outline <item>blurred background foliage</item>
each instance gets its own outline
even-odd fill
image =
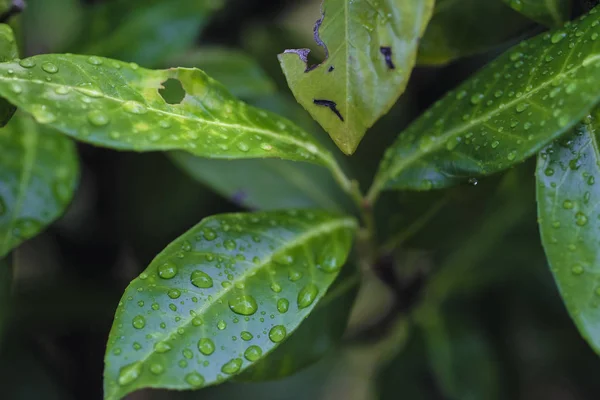
[[[297,374],[277,381],[258,383],[230,383],[196,392],[143,391],[129,396],[133,399],[350,399],[460,399],[531,399],[564,400],[596,399],[600,388],[600,360],[580,337],[562,305],[543,254],[536,223],[533,164],[526,163],[508,172],[445,191],[385,194],[377,209],[383,261],[370,272],[366,272],[344,341],[320,361]],[[12,400],[47,399],[102,399],[103,353],[114,310],[124,288],[164,246],[204,217],[218,213],[259,208],[320,207],[353,211],[325,170],[314,166],[276,160],[226,161],[201,160],[182,154],[145,154],[121,153],[78,144],[83,173],[76,197],[64,217],[43,234],[20,247],[0,269],[0,330],[0,384],[3,398]],[[319,14],[319,0],[28,0],[24,13],[10,20],[19,35],[22,55],[62,52],[95,54],[131,61],[152,68],[183,66],[202,68],[246,101],[285,115],[329,144],[327,136],[293,100],[275,56],[287,48],[312,47],[315,61],[324,55],[312,40],[312,27]],[[444,93],[515,42],[546,29],[514,14],[501,0],[459,1],[454,11],[437,12],[423,41],[422,66],[415,70],[407,91],[387,116],[375,125],[352,158],[339,157],[348,171],[367,186],[385,149],[407,124]],[[573,15],[583,12],[595,2],[577,0],[573,5]],[[505,16],[501,24],[496,8]],[[453,37],[445,37],[450,26]]]

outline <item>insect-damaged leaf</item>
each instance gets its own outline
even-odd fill
[[[598,8],[565,28],[546,33],[515,46],[463,84],[436,103],[403,132],[385,155],[369,196],[372,201],[383,188],[423,190],[450,186],[470,177],[494,173],[510,167],[534,154],[547,144],[573,127],[600,99],[600,81],[597,77],[600,69],[600,30]]]
[[[598,208],[600,201],[600,132],[599,111],[596,110],[589,116],[569,135],[547,147],[538,157],[537,180],[538,219],[544,248],[555,279],[567,308],[582,335],[586,339],[596,352],[600,354],[600,290],[598,284],[600,273],[600,248],[597,243],[600,232],[600,212]]]
[[[147,269],[128,286],[119,305],[109,339],[105,363],[105,399],[114,400],[143,387],[181,389],[194,389],[222,382],[242,372],[267,355],[286,339],[310,313],[336,278],[349,253],[356,224],[355,219],[319,211],[274,211],[250,214],[231,214],[209,217],[173,242],[155,258]]]
[[[551,27],[557,27],[562,25],[569,19],[571,4],[571,0],[502,0],[515,10],[521,13],[531,19],[544,25]]]
[[[52,130],[38,125],[28,117],[17,114],[5,127],[0,129],[0,258],[4,257],[9,251],[24,241],[34,236],[61,215],[71,199],[77,182],[78,172],[78,163],[76,149],[72,141]]]
[[[252,107],[236,99],[220,84],[200,70],[183,68],[164,70],[147,70],[136,65],[93,56],[63,55],[40,55],[15,62],[0,64],[0,95],[30,114],[41,124],[45,124],[85,142],[114,149],[144,151],[184,150],[195,155],[213,158],[281,158],[297,161],[305,161],[327,166],[335,165],[334,157],[308,134],[289,121],[275,114]]]
[[[279,56],[280,63],[292,92],[298,101],[329,134],[343,152],[350,155],[354,152],[368,128],[387,112],[404,90],[415,62],[417,45],[433,10],[433,0],[382,0],[378,2],[367,0],[325,0],[322,7],[323,17],[315,27],[315,41],[326,49],[326,58],[322,63],[313,66],[307,65],[308,49],[288,50]]]

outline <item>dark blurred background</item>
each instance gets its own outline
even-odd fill
[[[381,243],[400,232],[403,239],[400,249],[386,248],[386,256],[364,280],[344,341],[320,362],[280,382],[230,383],[196,392],[143,391],[127,397],[133,399],[352,399],[473,399],[581,400],[598,398],[600,391],[600,360],[578,334],[559,297],[541,247],[536,221],[532,160],[505,174],[472,181],[454,189],[426,193],[386,193],[377,209]],[[0,397],[11,400],[101,399],[104,348],[116,306],[126,285],[171,241],[207,215],[254,208],[248,193],[218,184],[228,168],[259,190],[270,190],[270,208],[321,205],[298,189],[287,191],[285,178],[280,182],[254,171],[254,163],[202,161],[197,175],[186,174],[164,153],[137,154],[117,152],[78,144],[82,171],[78,191],[67,213],[40,236],[15,250],[12,265],[14,277],[10,298],[3,302],[4,330],[0,345]],[[328,138],[292,98],[275,56],[287,48],[312,47],[315,60],[323,56],[312,40],[312,28],[319,15],[320,1],[278,0],[27,0],[26,11],[11,20],[20,38],[22,56],[60,52],[95,54],[133,61],[147,68],[186,66],[203,68],[248,102],[284,114],[328,143]],[[416,68],[408,90],[391,111],[367,135],[355,156],[342,158],[346,169],[366,188],[376,169],[381,154],[402,129],[434,101],[516,41],[543,30],[533,24],[488,51],[438,67]],[[294,165],[293,175],[308,177],[308,189],[339,198],[325,169]],[[583,0],[574,5],[575,15],[590,6]],[[332,200],[332,208],[351,209],[344,201]]]

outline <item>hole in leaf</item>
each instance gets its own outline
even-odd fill
[[[169,78],[168,80],[162,83],[164,89],[159,89],[159,93],[165,102],[169,104],[180,104],[184,98],[186,94],[185,90],[184,90],[180,81],[175,79]]]

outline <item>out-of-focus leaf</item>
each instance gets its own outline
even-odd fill
[[[0,258],[4,257],[9,251],[24,241],[34,236],[61,215],[71,200],[78,178],[78,163],[76,149],[72,141],[52,130],[38,125],[29,118],[17,114],[0,132]]]
[[[6,24],[0,24],[0,62],[7,62],[19,58],[19,54],[14,34],[11,27]],[[6,125],[16,110],[16,107],[15,107],[4,99],[0,99],[0,126]]]
[[[323,16],[315,28],[315,41],[326,49],[326,58],[322,63],[312,66],[307,64],[307,50],[288,50],[279,56],[280,63],[292,91],[298,101],[329,134],[343,152],[347,154],[353,154],[366,131],[383,115],[388,111],[405,89],[415,61],[418,42],[432,13],[433,0],[382,0],[378,2],[359,0],[351,2],[336,0],[323,0]]]
[[[537,180],[538,212],[541,235],[548,261],[563,299],[570,314],[582,335],[596,352],[600,353],[600,288],[598,281],[600,262],[600,252],[598,244],[598,236],[600,232],[600,215],[598,208],[600,193],[600,120],[600,112],[596,110],[569,135],[549,146],[538,156]]]
[[[431,20],[419,45],[418,58],[418,63],[426,65],[436,65],[448,63],[458,58],[482,52],[490,49],[514,38],[525,31],[531,22],[514,11],[500,0],[437,0]]]
[[[571,0],[502,0],[515,10],[535,21],[550,27],[557,27],[562,25],[569,19],[571,4]]]
[[[25,48],[25,54],[35,54],[64,51],[71,44],[73,40],[79,37],[84,23],[84,9],[81,1],[77,0],[27,0],[27,5],[24,10],[22,16],[23,22],[20,26],[21,31]]]
[[[235,379],[239,381],[258,381],[279,379],[294,374],[319,360],[338,345],[345,331],[352,306],[357,294],[359,277],[356,267],[352,265],[346,265],[323,299],[317,305],[313,311],[288,340],[266,357],[255,364]]]
[[[10,296],[10,291],[12,279],[12,272],[8,258],[0,258],[0,346],[3,343],[4,329],[11,311]]]
[[[405,130],[387,152],[368,196],[373,201],[382,189],[401,189],[424,190],[450,186],[470,177],[489,174],[503,170],[533,155],[549,142],[566,132],[584,117],[586,112],[600,100],[600,80],[595,79],[600,66],[600,41],[592,40],[600,34],[599,16],[597,7],[580,20],[563,29],[544,34],[515,46],[455,90],[450,92]],[[507,79],[512,79],[508,86]]]
[[[275,86],[273,82],[264,72],[257,61],[242,51],[223,47],[206,47],[194,50],[170,61],[170,64],[181,67],[196,67],[202,70],[210,76],[224,85],[233,95],[243,98],[251,98],[273,94],[275,90]]]
[[[89,15],[93,20],[97,14],[108,16],[112,13],[121,13],[120,23],[116,26],[109,24],[102,24],[91,31],[88,41],[78,52],[109,57],[138,63],[147,67],[158,67],[171,58],[192,47],[202,28],[207,22],[213,13],[223,6],[224,0],[171,0],[167,1],[154,1],[149,4],[145,1],[132,2],[135,6],[108,3],[95,13]]]
[[[214,158],[281,158],[298,161],[306,161],[336,169],[337,165],[332,155],[312,137],[289,121],[272,113],[254,108],[236,99],[220,84],[200,70],[180,68],[167,70],[149,70],[117,61],[93,56],[61,55],[39,55],[17,62],[0,64],[0,94],[24,111],[32,114],[38,123],[47,125],[85,142],[121,150],[148,151],[185,150],[195,155]],[[163,92],[163,84],[169,88],[170,92]]]
[[[310,313],[335,279],[349,252],[356,223],[352,218],[339,216],[320,211],[279,211],[250,214],[232,214],[209,217],[169,245],[127,289],[117,310],[107,349],[105,363],[105,399],[116,399],[143,387],[179,389],[194,389],[218,383],[243,371],[276,348]]]

